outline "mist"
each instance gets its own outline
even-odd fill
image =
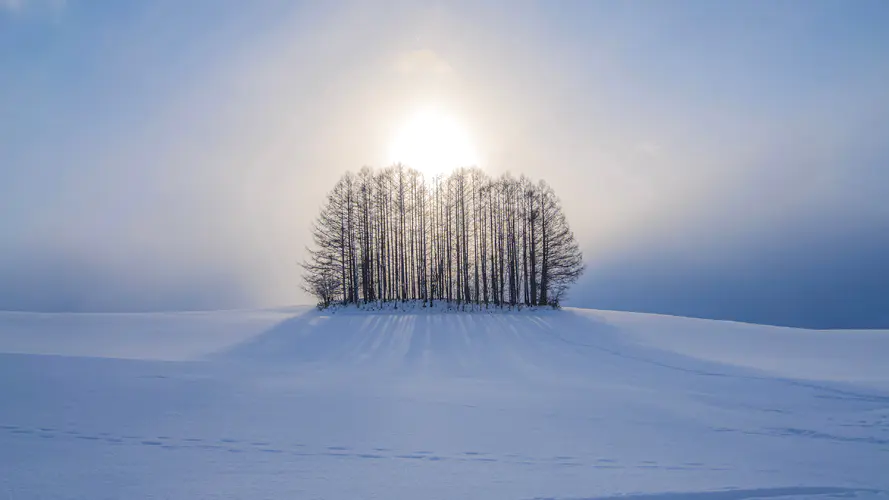
[[[73,0],[0,4],[0,309],[51,311],[177,310],[275,306],[312,301],[298,287],[311,222],[326,192],[345,171],[385,163],[394,132],[416,107],[434,103],[460,118],[480,155],[480,167],[494,174],[507,171],[547,180],[559,195],[586,258],[588,272],[570,295],[570,305],[635,310],[826,328],[889,326],[889,200],[889,143],[889,35],[884,31],[889,9],[883,2],[678,3],[499,3],[443,2],[323,5],[293,2],[151,2],[107,5]]]

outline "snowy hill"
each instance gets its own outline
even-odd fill
[[[773,497],[889,497],[889,331],[815,331],[652,315],[571,309],[498,313],[322,311],[299,309],[162,314],[75,314],[0,313],[0,494],[10,498],[343,498],[436,499],[622,498],[726,500]]]

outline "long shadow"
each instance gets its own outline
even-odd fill
[[[432,372],[467,375],[508,371],[516,365],[552,369],[563,367],[566,356],[581,361],[576,348],[555,342],[551,330],[556,327],[579,328],[601,330],[605,325],[595,325],[583,318],[579,323],[575,315],[565,312],[526,313],[440,312],[380,312],[328,314],[320,311],[311,311],[287,319],[260,334],[217,354],[216,359],[255,361],[271,363],[338,363],[387,366],[391,368],[428,370]],[[559,319],[553,324],[543,317]]]
[[[361,367],[400,373],[459,377],[526,378],[561,376],[606,379],[643,386],[660,386],[664,374],[673,372],[672,382],[713,391],[716,384],[728,390],[739,383],[756,385],[781,381],[786,388],[825,394],[871,404],[885,404],[889,399],[882,394],[859,393],[856,388],[779,378],[749,368],[737,367],[632,343],[618,328],[601,319],[568,311],[468,312],[411,311],[407,312],[342,312],[331,314],[321,311],[310,311],[287,319],[258,335],[217,354],[217,358],[280,365],[316,364],[332,368]]]
[[[885,405],[887,399],[884,394],[860,393],[855,388],[775,377],[752,369],[732,366],[633,343],[619,328],[603,320],[568,310],[558,311],[502,313],[424,312],[371,312],[330,314],[314,310],[288,318],[260,334],[217,354],[215,358],[275,369],[310,367],[356,380],[378,373],[393,377],[385,379],[408,382],[417,377],[503,381],[521,387],[531,384],[556,390],[579,388],[578,399],[596,398],[598,391],[642,390],[663,395],[651,401],[657,412],[664,401],[680,397],[723,411],[772,412],[760,423],[763,427],[732,428],[735,423],[728,421],[712,430],[772,436],[788,435],[801,439],[831,439],[885,445],[874,429],[853,431],[835,429],[833,424],[812,422],[813,429],[797,428],[795,423],[774,414],[809,412],[820,422],[834,411],[869,411]],[[741,498],[714,496],[717,500]]]

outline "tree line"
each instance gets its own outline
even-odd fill
[[[401,301],[422,301],[425,306],[440,301],[464,306],[527,306],[546,305],[558,307],[569,288],[584,270],[582,254],[553,191],[544,181],[534,182],[523,176],[516,178],[508,174],[493,179],[478,168],[463,168],[427,181],[419,171],[400,165],[379,169],[364,167],[356,174],[346,173],[328,194],[312,229],[313,247],[303,265],[303,288],[317,298],[322,308],[334,303],[353,304]]]

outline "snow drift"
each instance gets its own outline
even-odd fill
[[[351,309],[328,312],[302,309],[162,314],[54,314],[0,313],[0,441],[0,489],[11,498],[509,498],[597,498],[634,494],[628,498],[725,500],[785,496],[805,497],[831,495],[882,497],[889,488],[889,402],[889,331],[815,331],[652,315],[583,310],[457,313],[439,310],[361,312]]]

